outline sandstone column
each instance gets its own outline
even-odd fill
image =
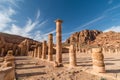
[[[47,47],[47,42],[45,41],[43,41],[42,48],[42,59],[46,59]]]
[[[28,53],[28,56],[32,57],[32,52],[30,50]]]
[[[15,50],[15,55],[18,56],[18,49]]]
[[[26,39],[26,54],[28,54],[29,50],[29,45],[30,47],[29,42],[29,41],[30,40]]]
[[[92,49],[92,53],[93,67],[93,71],[101,73],[105,72],[105,68],[104,59],[104,55],[102,53],[102,49],[100,48],[94,48]]]
[[[35,49],[35,57],[37,57],[37,46]]]
[[[41,58],[42,52],[42,47],[40,46],[38,46],[37,56],[38,54],[38,56],[36,57]]]
[[[53,59],[53,36],[54,35],[50,34],[48,36],[48,61],[52,61]]]
[[[33,49],[33,58],[35,55],[35,49]]]
[[[116,47],[115,51],[116,55],[118,53],[118,49]]]
[[[70,45],[69,52],[69,61],[70,67],[75,67],[76,65],[76,54],[75,49],[73,45]]]
[[[63,21],[58,19],[54,22],[56,22],[56,62],[58,63],[62,63],[62,36],[61,33],[62,35],[61,25]]]
[[[30,56],[31,56],[31,52],[29,50],[27,55]]]
[[[32,55],[33,58],[34,56],[34,51],[31,51]]]
[[[5,49],[3,47],[1,51],[1,55],[3,58],[4,54]]]
[[[35,46],[34,51],[34,57],[38,56],[36,55],[37,51]]]

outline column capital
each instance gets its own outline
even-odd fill
[[[64,22],[60,19],[57,19],[53,22],[58,22],[62,23]]]

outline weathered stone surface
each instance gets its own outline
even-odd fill
[[[82,30],[84,31],[77,32],[73,34],[67,39],[65,43],[68,44],[76,44],[76,43],[84,45],[87,44],[91,43],[94,39],[95,41],[96,36],[97,36],[103,32],[96,30]]]
[[[50,34],[48,36],[48,61],[52,61],[53,59],[53,36],[54,35]]]
[[[40,58],[42,57],[42,46],[38,46],[37,51],[37,57]]]
[[[13,51],[11,50],[10,50],[6,53],[8,54],[4,57],[4,61],[14,61],[15,59],[13,55]]]
[[[102,48],[92,48],[92,53],[93,67],[93,71],[97,72],[101,72],[101,73],[105,72],[105,66],[104,61],[104,57],[102,53]]]
[[[58,63],[62,63],[62,26],[61,25],[63,21],[58,19],[54,22],[56,22],[56,60]]]
[[[0,71],[0,80],[14,80],[15,78],[15,72],[14,68],[10,67],[5,67],[7,68],[2,68]]]
[[[0,33],[0,56],[5,56],[7,53],[7,51],[12,50],[13,50],[13,55],[17,55],[15,56],[20,55],[27,55],[29,51],[31,51],[35,48],[32,46],[36,46],[40,44],[41,44],[41,43],[28,38],[23,37],[15,35],[6,34],[4,33]]]
[[[61,63],[59,63],[55,61],[53,65],[55,66],[53,67],[63,67],[63,64]]]
[[[10,50],[6,53],[8,54],[4,57],[4,61],[1,67],[1,68],[10,67],[15,67],[14,61],[15,59],[13,55],[13,51],[11,50]]]
[[[42,48],[42,59],[46,59],[47,49],[47,42],[45,41],[43,41]]]
[[[112,32],[114,31],[104,32],[96,30],[83,30],[79,32],[77,32],[73,34],[65,41],[64,45],[69,45],[71,44],[78,45],[77,48],[77,52],[84,53],[89,53],[86,51],[90,50],[90,48],[99,46],[100,47],[104,48],[103,53],[119,53],[120,51],[120,39],[119,35],[120,37],[120,32]]]
[[[74,45],[70,45],[69,52],[69,63],[70,67],[75,67],[76,65],[76,54],[75,50]]]

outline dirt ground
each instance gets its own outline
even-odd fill
[[[98,75],[90,73],[90,72],[92,69],[92,63],[91,54],[78,53],[77,56],[77,67],[75,68],[69,68],[69,57],[68,59],[69,54],[68,53],[64,53],[66,54],[63,54],[63,61],[64,67],[53,67],[53,64],[48,62],[49,61],[45,61],[35,58],[28,57],[24,56],[20,57],[16,57],[16,76],[17,80],[116,80],[108,77],[107,78],[107,75],[114,76],[116,77],[120,75],[120,62],[119,55],[117,54],[105,54],[105,62],[106,66],[107,74],[105,74],[106,76]],[[54,54],[54,58],[55,60],[55,56]]]
[[[22,57],[18,57],[20,58],[15,58],[17,59],[16,62],[17,60],[16,65],[17,63],[16,68],[16,75],[18,80],[100,80],[100,78],[94,75],[91,75],[87,73],[82,71],[82,70],[77,69],[73,69],[65,67],[61,67],[57,68],[53,67],[53,65],[48,63],[49,62],[43,61],[38,61],[34,59],[34,60],[30,58]]]

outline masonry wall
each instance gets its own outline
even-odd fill
[[[4,68],[0,69],[0,80],[14,80],[15,78],[15,72],[14,68],[10,67],[6,67],[8,68]]]

